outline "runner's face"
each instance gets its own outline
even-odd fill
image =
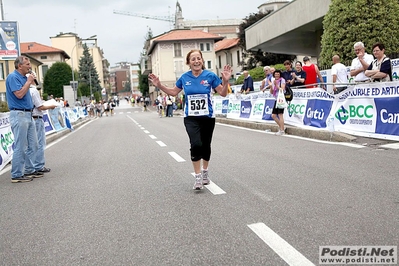
[[[195,70],[197,71],[202,70],[203,62],[203,60],[200,53],[198,52],[193,52],[190,56],[190,68],[191,70]]]

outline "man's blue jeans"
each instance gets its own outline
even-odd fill
[[[34,122],[32,118],[32,113],[23,111],[11,110],[10,113],[10,119],[11,129],[13,133],[14,137],[14,148],[12,158],[11,178],[21,177],[26,173],[31,173],[35,171],[33,164],[34,159],[37,149],[37,138],[35,126]]]
[[[45,165],[45,159],[44,152],[46,145],[46,140],[44,126],[44,122],[42,118],[36,118],[35,120],[34,118],[37,137],[38,146],[34,162],[33,163],[35,171],[41,170]]]

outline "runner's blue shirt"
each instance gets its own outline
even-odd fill
[[[202,116],[215,117],[213,110],[212,103],[212,90],[222,84],[221,79],[217,75],[212,72],[208,70],[203,70],[201,74],[197,78],[193,75],[191,70],[181,76],[176,83],[176,87],[184,90],[185,96],[185,111],[184,116]]]

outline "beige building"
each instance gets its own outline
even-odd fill
[[[233,75],[241,74],[243,55],[243,48],[239,46],[239,38],[234,38],[230,39],[225,39],[215,43],[216,63],[216,74],[221,77],[221,72],[223,71],[223,67],[227,64],[231,66],[233,71]]]
[[[139,94],[139,76],[140,68],[139,64],[131,64],[130,67],[130,76],[131,90],[132,94]]]
[[[23,43],[20,43],[20,49],[22,54],[28,55],[33,58],[43,63],[38,67],[37,71],[34,70],[37,76],[37,80],[42,83],[45,75],[48,70],[54,63],[59,62],[64,62],[69,59],[70,59],[69,55],[62,50],[35,42],[27,42]]]
[[[0,102],[6,102],[6,77],[15,70],[14,61],[16,60],[0,60]],[[39,67],[42,63],[41,62],[36,60],[28,55],[24,54],[21,55],[28,57],[30,60],[33,72],[34,71],[38,71]]]
[[[205,63],[205,68],[216,73],[217,68],[215,50],[214,48],[215,42],[222,40],[224,37],[198,30],[172,30],[164,34],[158,36],[151,39],[149,48],[147,54],[147,66],[151,68],[151,72],[158,76],[163,84],[169,87],[173,87],[180,76],[189,69],[186,63],[186,56],[191,49],[198,49],[202,51],[203,56]],[[155,87],[150,84],[150,96],[153,100],[157,95]]]
[[[90,37],[85,39],[78,37],[78,35],[74,33],[61,33],[53,37],[50,37],[52,46],[53,47],[63,50],[70,55],[70,60],[66,61],[70,66],[74,70],[78,70],[79,66],[79,61],[83,54],[83,45],[86,44],[87,45],[92,56],[94,65],[98,73],[100,83],[103,88],[107,85],[104,84],[104,77],[106,76],[107,70],[104,69],[104,60],[103,51],[97,45],[97,40],[96,35]]]

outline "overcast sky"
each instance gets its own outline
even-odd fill
[[[113,14],[113,10],[118,10],[154,16],[169,16],[174,15],[176,7],[175,0],[75,0],[3,0],[4,20],[18,21],[21,42],[37,42],[51,47],[50,37],[54,37],[61,32],[72,32],[77,33],[79,37],[84,38],[97,35],[99,46],[103,49],[105,58],[113,65],[120,61],[138,62],[149,26],[152,30],[154,37],[170,30],[172,26],[169,22],[130,16]],[[257,7],[267,1],[257,0],[203,0],[199,1],[187,0],[179,0],[185,20],[214,19],[242,19],[252,13],[258,12]],[[64,51],[69,55],[72,51]]]

